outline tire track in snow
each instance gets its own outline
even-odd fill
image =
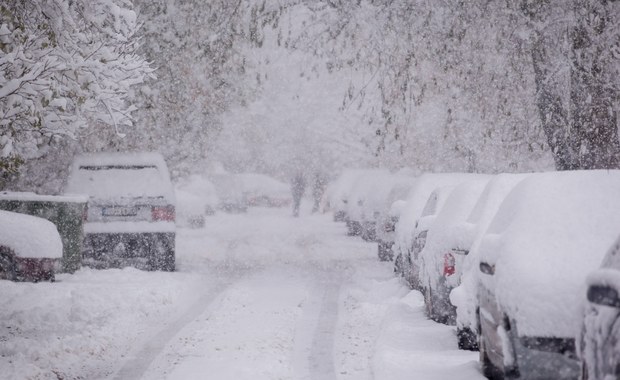
[[[177,319],[168,325],[145,343],[140,351],[136,352],[132,358],[123,365],[113,378],[115,380],[130,380],[141,379],[155,359],[166,347],[169,342],[186,326],[192,322],[207,310],[221,294],[223,294],[238,278],[232,280],[220,281],[213,286],[204,294],[200,298],[194,302],[192,306]]]
[[[343,281],[341,269],[327,271],[323,270],[323,275],[317,282],[313,291],[304,308],[304,312],[296,339],[296,362],[294,366],[300,379],[323,380],[333,380],[337,378],[334,357],[334,346],[336,327],[338,319],[340,289]],[[304,331],[311,331],[312,335],[304,333]]]

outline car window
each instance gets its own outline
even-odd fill
[[[81,165],[70,180],[68,191],[76,193],[85,193],[95,198],[112,198],[126,196],[136,197],[145,196],[160,196],[163,192],[167,191],[167,185],[157,166],[153,165]]]

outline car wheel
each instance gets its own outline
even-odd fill
[[[15,263],[11,255],[1,252],[0,253],[0,278],[3,278],[7,280],[14,281],[18,281],[18,275]]]
[[[432,296],[430,287],[426,286],[423,290],[422,294],[423,292],[424,300],[428,317],[432,320],[436,319],[433,308]]]
[[[394,272],[396,275],[403,276],[404,274],[404,261],[402,253],[399,253],[396,257],[394,261]]]
[[[588,370],[588,366],[586,361],[582,359],[580,363],[580,365],[581,375],[580,380],[588,380],[589,378]]]
[[[484,335],[484,332],[481,327],[480,314],[479,308],[476,311],[476,319],[479,333],[478,337],[479,357],[482,372],[485,377],[492,380],[504,380],[504,375],[502,371],[492,363],[488,357],[487,352]]]
[[[378,256],[380,261],[388,261],[392,260],[393,256],[391,251],[390,244],[388,243],[383,242],[379,242],[378,247]]]
[[[481,337],[479,344],[480,350],[479,349],[480,355],[480,362],[483,375],[488,379],[493,380],[504,380],[504,375],[501,370],[494,365],[489,359],[487,355],[485,346],[484,342],[484,338]]]
[[[175,271],[175,259],[174,234],[170,235],[166,233],[161,235],[156,235],[152,244],[149,261],[149,270],[155,270],[166,271],[170,272]]]
[[[479,349],[478,345],[477,336],[470,328],[466,327],[465,328],[457,327],[457,338],[458,348],[462,350],[476,351]]]

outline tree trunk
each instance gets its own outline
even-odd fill
[[[607,54],[608,31],[610,27],[609,8],[606,0],[596,0],[589,3],[581,1],[576,1],[575,6],[577,22],[572,32],[571,69],[571,85],[570,98],[573,135],[572,148],[578,155],[579,168],[584,169],[605,169],[618,168],[620,163],[620,144],[618,138],[618,130],[613,104],[616,90],[611,77],[610,68],[615,62],[613,56]]]
[[[578,165],[576,155],[571,146],[570,141],[570,133],[567,115],[567,110],[563,107],[561,95],[558,93],[559,89],[549,85],[551,72],[546,68],[550,67],[550,60],[544,43],[544,39],[542,35],[538,33],[531,52],[535,77],[536,91],[536,101],[543,129],[546,135],[548,144],[551,149],[555,164],[557,170],[572,170],[577,169]]]

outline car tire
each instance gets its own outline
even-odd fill
[[[18,275],[15,262],[11,256],[11,255],[1,252],[0,253],[0,270],[3,274],[2,277],[7,280],[14,281],[18,281]]]
[[[501,370],[492,363],[489,359],[487,355],[483,337],[481,337],[479,342],[480,362],[482,373],[487,379],[494,380],[504,380],[504,375]]]
[[[457,326],[457,338],[458,348],[462,350],[475,351],[479,350],[477,338],[476,334],[468,327],[462,328]]]
[[[155,270],[171,272],[175,271],[175,234],[161,234],[155,236],[152,245],[149,262],[149,270],[157,271]]]
[[[403,277],[404,275],[404,258],[402,254],[403,253],[399,253],[394,260],[394,273],[398,276]]]
[[[581,372],[580,380],[589,380],[588,366],[586,361],[583,358],[580,362],[580,374]]]
[[[390,261],[393,259],[393,255],[390,243],[385,243],[387,242],[380,241],[378,244],[378,257],[380,261]]]

